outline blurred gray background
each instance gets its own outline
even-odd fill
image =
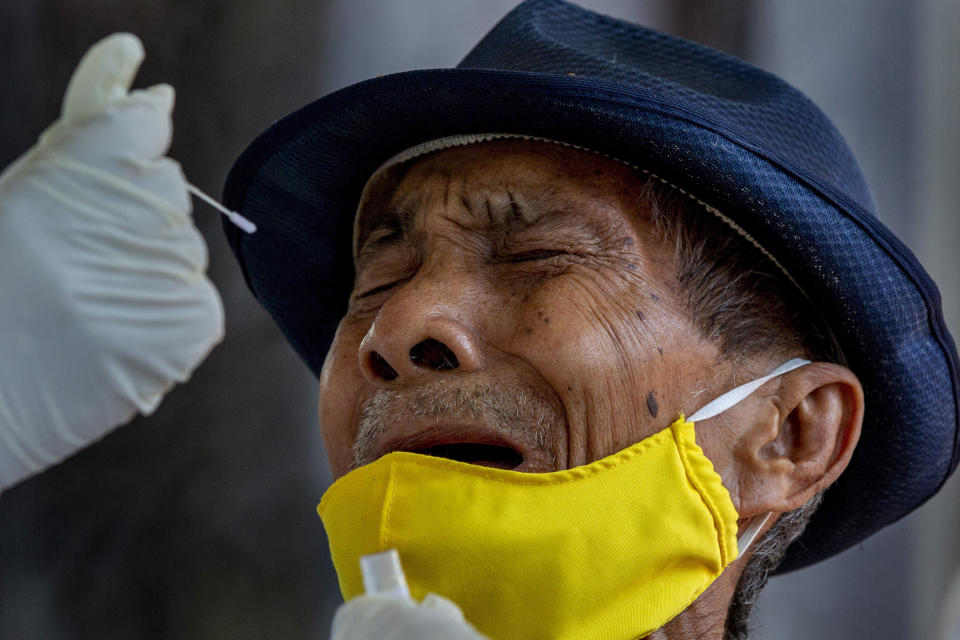
[[[219,231],[218,214],[199,204],[195,216],[210,246],[212,277],[222,293],[227,311],[227,337],[187,383],[172,392],[154,416],[135,421],[48,472],[22,483],[0,496],[0,636],[3,640],[89,638],[326,638],[330,618],[340,599],[315,505],[330,480],[315,418],[315,381],[248,294]],[[270,122],[332,90],[380,74],[416,68],[453,66],[515,2],[511,0],[168,0],[149,2],[110,0],[0,0],[0,167],[24,152],[58,112],[63,90],[78,57],[95,41],[116,30],[132,31],[142,38],[148,53],[136,86],[168,81],[178,89],[172,152],[194,184],[217,195],[233,159]],[[955,0],[589,0],[583,5],[718,47],[783,76],[811,96],[837,124],[863,165],[884,222],[909,244],[940,285],[953,334],[960,335],[960,125],[960,3]],[[960,485],[955,478],[945,491],[911,516],[830,562],[772,581],[757,607],[755,638],[770,640],[810,638],[957,640],[960,630],[948,631],[949,618],[960,620]]]

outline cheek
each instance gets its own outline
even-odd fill
[[[324,363],[320,378],[318,415],[326,450],[334,479],[346,473],[352,461],[352,447],[355,436],[354,430],[359,412],[361,394],[366,385],[358,365],[357,355],[359,344],[365,332],[363,327],[347,324],[345,320],[339,328]]]
[[[562,398],[567,413],[572,462],[580,463],[608,455],[650,435],[669,422],[669,407],[664,406],[664,359],[659,350],[662,316],[654,307],[653,298],[643,285],[622,278],[605,280],[594,274],[569,274],[547,282],[518,309],[511,349],[534,366]]]
[[[518,315],[518,339],[532,346],[547,357],[555,368],[592,374],[607,370],[623,374],[634,368],[637,362],[651,360],[658,355],[656,338],[659,315],[650,308],[651,295],[640,282],[616,277],[604,277],[604,273],[582,272],[567,274],[548,282],[531,296]]]

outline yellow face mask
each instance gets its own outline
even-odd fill
[[[769,375],[721,396],[686,420],[682,416],[667,428],[619,452],[586,465],[549,473],[525,473],[484,467],[407,452],[395,452],[348,473],[332,485],[317,506],[328,536],[342,594],[346,600],[362,593],[361,556],[397,548],[413,596],[419,600],[432,591],[455,602],[478,630],[494,639],[626,639],[642,637],[663,625],[691,604],[738,555],[736,510],[716,471],[695,440],[693,419],[703,420],[730,407],[771,378],[807,362],[794,359]]]

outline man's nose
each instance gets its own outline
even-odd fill
[[[463,318],[466,311],[462,303],[454,307],[455,301],[434,295],[437,291],[419,287],[414,290],[399,292],[390,298],[380,311],[360,345],[358,354],[360,367],[365,377],[372,383],[396,382],[403,383],[435,372],[452,371],[472,372],[482,367],[483,357],[479,338]]]

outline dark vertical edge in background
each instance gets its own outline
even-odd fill
[[[677,35],[723,51],[743,59],[751,59],[751,31],[755,0],[674,0],[666,3],[667,29]]]

